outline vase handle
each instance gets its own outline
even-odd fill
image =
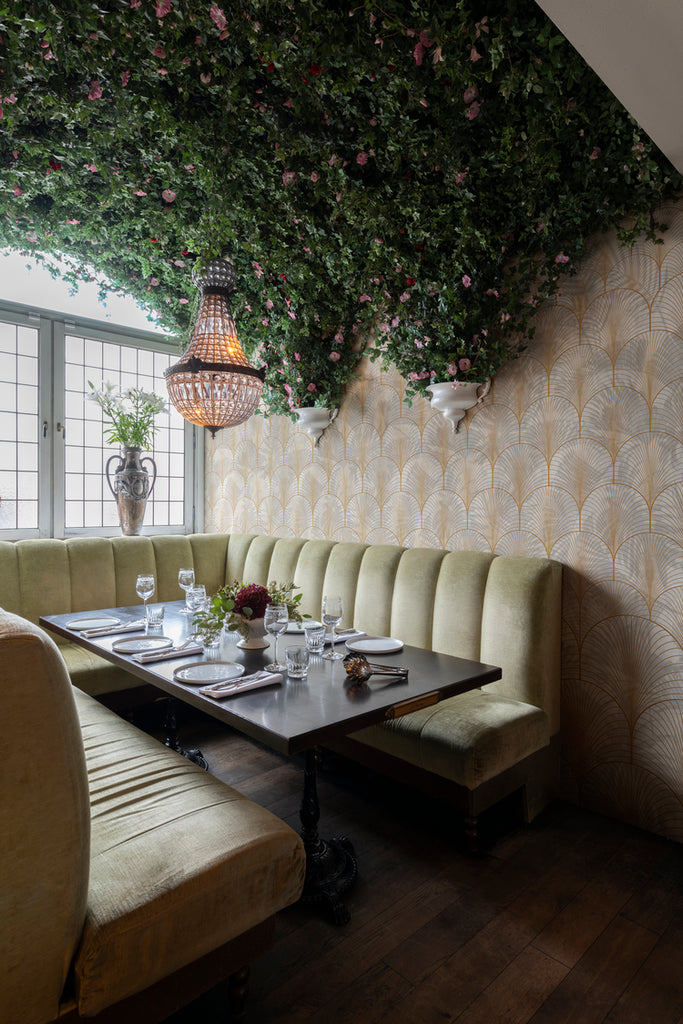
[[[145,462],[150,462],[152,466],[153,472],[151,483],[147,495],[148,499],[151,495],[156,481],[157,475],[157,469],[156,464],[152,456],[148,456],[140,460],[140,465],[143,466]]]
[[[124,461],[119,454],[115,454],[110,456],[105,465],[105,475],[111,491],[116,499],[116,492],[112,484],[110,476],[110,464],[115,460],[119,460],[119,466],[115,469],[115,473],[125,465]]]

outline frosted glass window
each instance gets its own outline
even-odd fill
[[[38,452],[40,428],[39,405],[39,329],[35,328],[0,322],[0,434],[0,530],[30,530],[38,527],[39,503]]]

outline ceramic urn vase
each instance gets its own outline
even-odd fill
[[[242,649],[251,650],[257,650],[266,648],[270,646],[269,642],[265,636],[264,617],[246,620],[249,631],[248,637],[242,639],[237,642],[236,646]]]
[[[118,455],[111,456],[106,463],[105,470],[106,479],[116,501],[120,525],[123,534],[135,536],[140,534],[148,497],[152,492],[156,480],[157,472],[156,465],[152,456],[141,458],[141,448],[124,447]],[[152,468],[151,484],[150,474],[144,463],[150,463]],[[117,459],[118,463],[112,471],[111,466]]]

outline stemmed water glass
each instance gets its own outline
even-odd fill
[[[180,568],[178,574],[178,584],[185,593],[185,608],[181,609],[181,614],[188,615],[190,610],[187,606],[187,595],[189,590],[194,586],[195,580],[195,573],[193,568]]]
[[[155,577],[151,574],[138,574],[136,582],[136,591],[139,597],[143,600],[145,609],[145,619],[147,616],[147,600],[155,593]]]
[[[340,623],[343,616],[343,601],[340,595],[324,595],[322,605],[322,619],[326,626],[329,626],[331,631],[331,641],[330,650],[322,654],[322,658],[328,660],[338,660],[344,657],[343,653],[335,651],[335,627]]]
[[[264,619],[264,628],[267,633],[273,636],[274,640],[274,648],[273,661],[271,668],[275,670],[284,670],[284,666],[279,664],[277,658],[277,646],[279,636],[286,630],[289,620],[289,616],[287,606],[283,604],[269,604],[265,610]]]

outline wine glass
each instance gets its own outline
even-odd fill
[[[331,644],[329,652],[323,653],[322,658],[328,660],[338,660],[344,657],[342,652],[335,651],[335,628],[341,621],[343,614],[343,601],[340,595],[324,595],[322,605],[322,619],[326,626],[329,626],[331,631]]]
[[[273,636],[274,640],[274,658],[271,668],[275,670],[284,670],[284,666],[279,664],[277,658],[277,651],[278,637],[286,630],[289,620],[288,610],[286,605],[282,604],[269,604],[265,610],[264,619],[264,628],[267,633]]]
[[[139,597],[143,600],[145,609],[145,619],[147,615],[147,600],[155,593],[155,577],[151,574],[138,574],[136,582],[136,591]]]
[[[180,568],[178,574],[178,584],[185,593],[185,608],[181,610],[181,614],[185,615],[189,614],[189,609],[187,605],[187,594],[191,587],[193,587],[195,582],[195,574],[193,568]]]

